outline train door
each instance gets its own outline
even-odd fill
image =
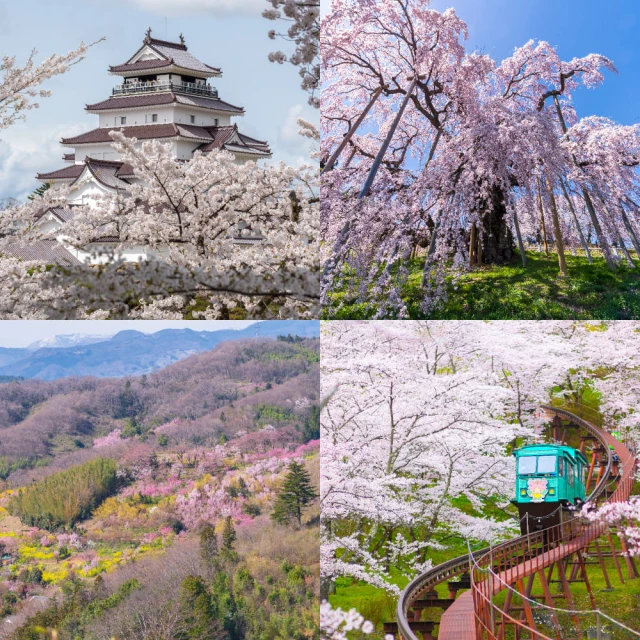
[[[573,461],[565,458],[566,474],[567,500],[573,505],[575,501],[575,489],[576,485],[575,480],[575,470]]]

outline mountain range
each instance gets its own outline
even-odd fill
[[[111,337],[74,334],[47,338],[24,348],[0,348],[0,378],[4,376],[53,380],[66,377],[88,376],[107,377],[122,377],[153,372],[191,355],[209,350],[221,342],[258,337],[275,339],[279,335],[291,335],[309,338],[319,337],[319,321],[260,321],[241,330],[226,329],[215,331],[195,331],[191,329],[168,329],[149,334],[134,330],[120,331]]]

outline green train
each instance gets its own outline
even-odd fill
[[[539,529],[545,529],[562,522],[562,510],[557,507],[577,506],[584,502],[586,495],[585,478],[588,461],[581,452],[569,446],[548,444],[538,444],[521,447],[513,452],[516,459],[516,481],[515,498],[511,502],[519,507],[522,534]]]

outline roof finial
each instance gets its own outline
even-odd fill
[[[146,32],[146,35],[145,42],[150,42],[151,38],[151,28],[150,26]]]
[[[182,33],[181,33],[179,37],[180,39],[181,44],[184,45],[185,45],[185,39]]]

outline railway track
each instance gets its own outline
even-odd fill
[[[597,609],[586,571],[585,555],[594,544],[599,563],[609,586],[609,579],[598,540],[607,537],[619,576],[623,580],[620,564],[608,527],[601,523],[586,524],[576,517],[557,526],[514,538],[493,547],[488,547],[453,559],[434,567],[412,580],[402,592],[398,601],[395,623],[385,624],[385,630],[403,640],[429,640],[438,627],[437,640],[504,640],[507,627],[513,627],[517,638],[532,638],[538,640],[562,640],[549,586],[550,577],[555,569],[569,606],[574,607],[569,583],[580,581],[586,583],[593,609]],[[626,501],[631,493],[636,469],[635,455],[630,449],[593,421],[594,417],[579,407],[572,406],[571,411],[563,407],[546,405],[541,408],[553,419],[556,438],[563,428],[562,439],[566,438],[567,428],[576,429],[581,435],[581,449],[589,439],[593,443],[588,485],[595,484],[585,501],[595,506],[605,502]],[[538,629],[529,600],[536,577],[541,584],[554,631],[551,637]],[[422,610],[438,608],[444,610],[439,622],[422,620]],[[632,558],[624,557],[630,577],[639,577]],[[507,591],[503,607],[495,605],[494,596],[501,591]],[[448,598],[441,598],[435,588],[447,583]],[[517,612],[513,606],[513,595],[525,595]],[[575,638],[585,637],[574,614]],[[567,426],[560,427],[562,421],[569,421]],[[597,465],[598,477],[592,478]]]

